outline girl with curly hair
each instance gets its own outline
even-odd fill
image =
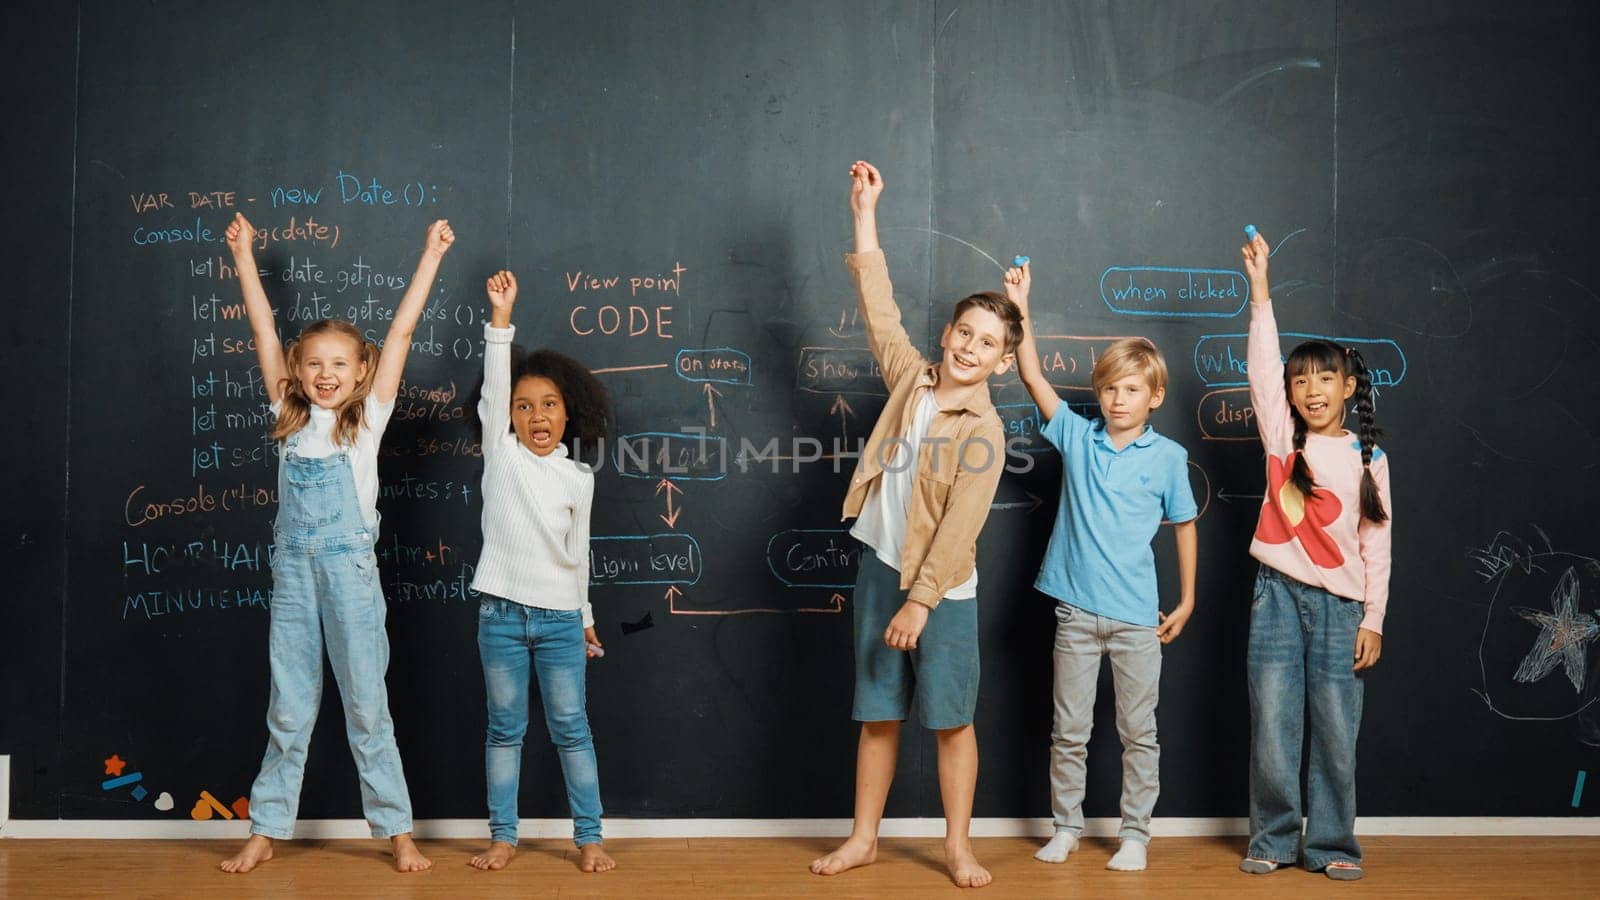
[[[518,287],[512,273],[501,270],[486,281],[493,314],[485,328],[484,379],[476,411],[483,430],[483,546],[472,587],[483,595],[479,611],[478,640],[486,687],[488,722],[485,758],[492,844],[470,861],[478,869],[497,870],[507,865],[516,852],[522,740],[528,727],[530,669],[536,673],[548,730],[560,758],[583,872],[607,871],[616,865],[602,845],[597,764],[586,712],[586,659],[603,654],[587,597],[590,514],[594,490],[594,471],[577,457],[584,443],[594,446],[605,436],[609,405],[605,389],[579,362],[548,350],[514,354],[511,315]]]

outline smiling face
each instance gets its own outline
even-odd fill
[[[941,379],[947,378],[960,385],[973,385],[984,381],[992,375],[1006,372],[1013,355],[1006,351],[1006,325],[1001,318],[988,310],[978,306],[973,306],[964,311],[954,323],[946,325],[940,343],[944,353],[940,368]]]
[[[359,342],[346,335],[325,332],[311,335],[302,339],[298,349],[299,361],[295,374],[306,397],[317,407],[332,410],[343,404],[366,377],[368,367]]]
[[[521,444],[536,455],[545,456],[552,452],[563,438],[568,419],[564,400],[558,386],[550,378],[529,375],[519,379],[513,388],[511,406],[513,430]]]
[[[1154,389],[1146,375],[1134,372],[1101,384],[1096,390],[1107,432],[1114,437],[1125,435],[1135,435],[1143,432],[1152,411],[1160,406],[1164,399],[1164,389]]]
[[[1308,370],[1288,376],[1289,399],[1294,408],[1306,423],[1308,432],[1337,437],[1342,434],[1345,403],[1353,394],[1356,388],[1356,378],[1352,375],[1346,375],[1336,368],[1306,368]]]

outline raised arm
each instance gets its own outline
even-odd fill
[[[446,219],[434,221],[428,229],[425,246],[410,284],[397,309],[380,355],[371,395],[379,403],[386,404],[394,400],[398,390],[416,325],[425,307],[441,261],[454,242],[454,235]]]
[[[256,347],[262,377],[270,403],[276,404],[283,396],[283,383],[288,374],[285,356],[275,325],[273,311],[264,290],[253,254],[255,231],[243,214],[238,212],[226,228],[225,239],[234,259],[234,266]]]
[[[865,161],[856,161],[851,168],[852,187],[850,201],[855,233],[854,254],[848,259],[856,284],[862,317],[866,325],[869,346],[878,361],[886,383],[892,387],[902,378],[906,368],[923,365],[927,362],[914,347],[904,329],[878,239],[875,210],[884,188],[883,178],[877,169]]]
[[[505,269],[487,278],[485,289],[491,305],[491,318],[485,329],[484,379],[478,407],[478,415],[483,428],[483,451],[488,456],[498,445],[500,436],[508,432],[510,425],[510,393],[511,343],[516,335],[510,319],[517,295],[517,284],[513,274]]]
[[[1257,427],[1264,444],[1270,448],[1282,446],[1290,439],[1293,429],[1284,382],[1284,371],[1279,335],[1271,300],[1268,273],[1269,244],[1259,230],[1240,249],[1250,286],[1250,322],[1247,343],[1247,379],[1253,406],[1256,412]]]
[[[1031,262],[1024,262],[1021,267],[1012,267],[1004,274],[1005,292],[1008,298],[1017,305],[1022,314],[1023,337],[1017,352],[1019,370],[1024,384],[1045,420],[1053,419],[1061,399],[1044,375],[1041,365],[1034,332],[1029,300],[1031,289]]]

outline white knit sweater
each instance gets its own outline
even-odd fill
[[[590,517],[595,475],[570,459],[564,444],[543,458],[524,447],[510,430],[510,346],[515,334],[515,326],[502,329],[485,325],[484,384],[478,410],[483,427],[484,473],[481,486],[483,546],[471,588],[537,608],[582,611],[583,627],[591,627],[594,621],[588,595]]]

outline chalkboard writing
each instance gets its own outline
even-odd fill
[[[19,210],[14,314],[5,370],[26,400],[6,465],[22,493],[5,551],[17,601],[6,608],[0,753],[14,754],[13,817],[226,819],[240,815],[263,745],[278,447],[223,228],[236,211],[257,224],[256,257],[284,339],[321,317],[343,318],[382,342],[429,220],[448,216],[459,238],[430,294],[381,451],[379,570],[389,606],[391,703],[420,818],[483,818],[481,678],[474,641],[482,450],[467,409],[482,363],[483,277],[506,266],[524,286],[516,340],[580,358],[612,391],[617,429],[597,451],[589,593],[608,654],[590,667],[589,702],[609,815],[840,818],[851,809],[850,599],[861,550],[837,515],[847,480],[887,394],[840,257],[848,247],[845,165],[865,156],[887,174],[881,233],[908,334],[931,353],[957,297],[999,286],[1002,260],[1031,255],[1041,367],[1074,411],[1094,416],[1093,363],[1118,336],[1148,335],[1164,353],[1172,380],[1152,425],[1185,446],[1202,517],[1199,610],[1163,663],[1161,816],[1240,817],[1246,807],[1243,651],[1263,469],[1243,357],[1249,295],[1236,248],[1246,221],[1269,237],[1283,349],[1316,334],[1358,346],[1371,366],[1395,481],[1396,563],[1382,664],[1369,678],[1359,764],[1362,815],[1567,815],[1594,726],[1594,647],[1594,535],[1580,501],[1600,494],[1600,395],[1586,367],[1600,343],[1591,209],[1596,190],[1584,9],[1573,3],[1512,12],[1484,2],[1402,11],[1372,0],[1294,4],[835,4],[475,3],[387,16],[361,6],[293,2],[229,10],[226,43],[210,6],[91,3],[40,20],[10,58],[38,100],[16,111]],[[1047,815],[1051,608],[1032,588],[1063,474],[1030,396],[1009,373],[990,385],[1007,436],[1007,468],[979,545],[981,647],[979,817]],[[331,718],[316,732],[302,816],[357,816],[353,769]],[[930,738],[908,732],[890,816],[940,815]],[[523,815],[565,816],[554,754],[529,744]],[[1090,755],[1089,815],[1114,815],[1118,766],[1107,708]],[[1167,606],[1175,583],[1171,537],[1155,542]]]

